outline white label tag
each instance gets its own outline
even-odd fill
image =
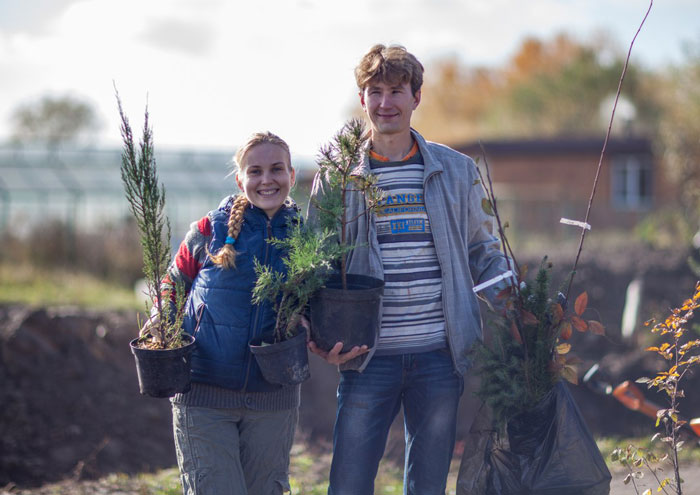
[[[584,229],[589,230],[591,230],[591,225],[587,223],[579,221],[572,220],[564,218],[561,218],[560,223],[568,225],[577,226]]]
[[[499,282],[504,279],[512,276],[514,274],[510,269],[502,274],[495,277],[472,288],[475,293],[476,293]]]

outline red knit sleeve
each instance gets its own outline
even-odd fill
[[[207,247],[211,239],[212,232],[211,221],[207,215],[198,221],[192,223],[188,232],[184,239],[181,243],[165,278],[163,290],[171,291],[178,282],[182,282],[185,288],[186,294],[190,291],[193,281],[201,268],[207,256]],[[171,298],[174,298],[174,290],[171,294]]]

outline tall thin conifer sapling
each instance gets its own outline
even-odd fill
[[[143,252],[143,269],[149,298],[153,303],[148,333],[140,337],[139,342],[142,347],[156,349],[170,349],[182,346],[182,330],[184,299],[184,287],[178,285],[162,292],[162,284],[171,260],[170,245],[171,232],[169,220],[165,214],[165,188],[158,180],[152,130],[149,124],[148,108],[145,109],[143,132],[138,148],[134,144],[133,133],[128,119],[123,109],[121,100],[115,86],[115,91],[121,122],[121,133],[123,144],[121,170],[121,176],[129,206],[136,220]]]

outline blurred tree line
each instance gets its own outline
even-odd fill
[[[414,125],[429,139],[453,145],[497,138],[537,138],[561,136],[603,136],[608,127],[613,104],[628,47],[621,50],[609,36],[601,35],[592,41],[579,41],[565,33],[546,40],[531,38],[524,40],[514,55],[501,67],[468,66],[456,58],[440,60],[427,68],[421,104],[414,118]],[[613,133],[643,135],[651,139],[667,175],[679,189],[678,206],[671,216],[665,211],[663,221],[658,221],[656,227],[673,230],[666,237],[682,236],[686,242],[700,227],[700,44],[687,46],[683,63],[651,70],[636,63],[633,53],[624,82],[616,113]]]
[[[564,33],[549,40],[526,39],[503,67],[490,68],[465,66],[454,58],[440,61],[428,70],[421,106],[416,115],[415,125],[426,132],[429,138],[453,144],[479,139],[545,137],[560,135],[599,135],[607,129],[612,104],[627,53],[615,49],[612,41],[604,37],[588,44],[577,41]],[[628,69],[623,90],[624,99],[618,107],[616,131],[655,132],[661,113],[661,103],[657,95],[659,75],[631,63]]]
[[[671,68],[664,76],[662,90],[658,92],[662,113],[659,124],[658,142],[663,153],[664,163],[671,178],[680,186],[680,201],[686,215],[694,220],[694,226],[697,230],[700,214],[700,43],[694,46],[688,46],[686,50],[686,63],[680,66]],[[700,249],[700,228],[695,235],[695,247]]]
[[[65,144],[83,144],[90,141],[102,125],[93,104],[78,97],[68,94],[66,95],[44,95],[40,99],[19,105],[14,109],[11,115],[12,134],[9,142],[17,145],[37,145],[55,149]]]

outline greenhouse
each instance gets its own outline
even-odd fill
[[[77,229],[94,228],[102,223],[119,221],[130,215],[120,176],[121,149],[50,150],[46,149],[0,148],[0,231],[10,228],[19,236],[34,225],[49,220],[59,220]],[[221,198],[237,190],[234,178],[230,175],[233,152],[213,151],[156,151],[156,158],[159,178],[166,188],[166,210],[170,220],[174,239],[181,239],[190,223],[218,205]],[[309,161],[295,159],[299,181],[308,176],[312,165]]]

